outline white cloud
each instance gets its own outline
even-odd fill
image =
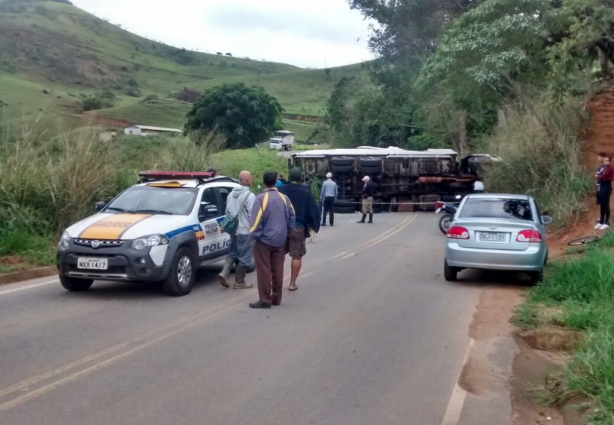
[[[365,21],[359,12],[351,10],[345,0],[313,0],[309,2],[294,0],[175,0],[168,2],[145,0],[72,0],[75,5],[102,18],[107,18],[113,23],[118,24],[134,33],[175,46],[202,51],[230,53],[237,56],[287,63],[303,67],[323,68],[326,62],[330,67],[350,64],[373,59],[367,45],[369,22]]]

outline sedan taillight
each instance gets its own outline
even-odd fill
[[[448,231],[446,237],[452,239],[457,239],[466,240],[470,239],[470,235],[468,230],[466,228],[457,226],[452,226]]]
[[[519,233],[516,239],[517,242],[542,243],[542,236],[539,231],[533,230],[524,230],[520,232]]]

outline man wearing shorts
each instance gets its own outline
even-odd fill
[[[291,278],[289,288],[290,292],[298,289],[296,282],[302,266],[302,259],[306,253],[306,240],[309,236],[311,231],[318,232],[320,228],[320,210],[309,189],[301,184],[302,180],[302,170],[299,168],[293,168],[289,173],[290,184],[283,185],[277,190],[289,198],[294,208],[296,219],[294,231],[289,233],[286,251],[292,259],[291,266]]]
[[[364,224],[368,213],[369,219],[368,223],[373,223],[373,203],[374,197],[378,190],[378,187],[376,183],[372,182],[369,176],[365,176],[362,180],[364,184],[362,191],[363,200],[362,203],[362,219],[357,223]]]

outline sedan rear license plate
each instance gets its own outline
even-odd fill
[[[108,259],[104,258],[87,258],[80,257],[78,260],[78,269],[101,270],[108,270]]]
[[[480,241],[491,242],[505,242],[506,240],[506,235],[505,233],[483,232],[479,232],[479,239]]]

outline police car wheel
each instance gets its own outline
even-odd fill
[[[163,281],[163,289],[166,294],[173,296],[183,296],[190,293],[194,285],[196,270],[193,252],[187,247],[182,247],[175,254],[169,276]]]
[[[60,284],[67,290],[73,292],[81,292],[89,290],[93,283],[93,280],[89,279],[79,279],[66,276],[59,276]]]

